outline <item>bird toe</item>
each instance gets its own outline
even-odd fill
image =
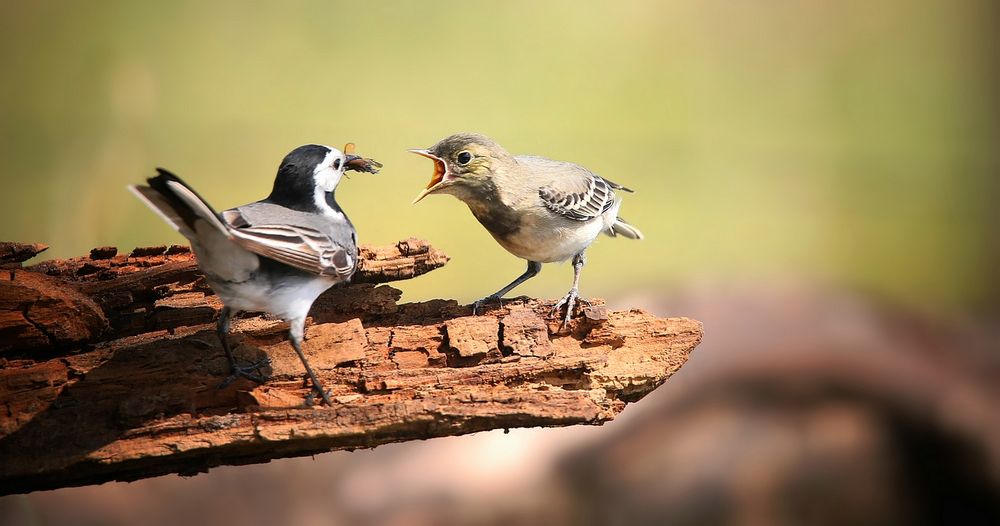
[[[473,315],[477,315],[483,311],[490,301],[496,301],[501,308],[503,306],[501,298],[494,296],[488,296],[474,302],[472,306],[472,311]]]
[[[331,392],[315,386],[306,397],[304,405],[307,407],[313,407],[315,404],[315,399],[318,394],[324,403],[328,406],[332,406],[331,396]]]
[[[565,328],[568,324],[571,318],[578,299],[578,290],[574,288],[569,291],[566,295],[555,304],[550,312],[549,316],[554,317],[558,315],[560,310],[565,306],[566,310],[563,319],[562,327]]]

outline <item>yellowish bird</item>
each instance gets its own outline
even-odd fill
[[[475,217],[507,251],[528,261],[526,271],[499,291],[475,302],[473,309],[477,311],[490,301],[498,301],[511,290],[540,272],[542,263],[572,260],[574,271],[573,287],[553,308],[553,314],[565,306],[564,326],[569,321],[578,298],[580,274],[585,263],[584,252],[601,233],[633,239],[643,239],[642,233],[617,215],[622,202],[615,192],[619,190],[631,193],[630,189],[610,181],[577,164],[534,156],[513,156],[489,137],[473,133],[460,133],[445,138],[430,148],[409,150],[434,161],[435,171],[430,183],[415,199],[414,204],[430,194],[451,194],[466,203]]]

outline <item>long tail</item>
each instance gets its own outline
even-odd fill
[[[616,218],[612,225],[603,231],[604,233],[612,237],[620,235],[629,239],[640,240],[644,238],[643,234],[635,227],[628,223],[622,217],[616,217]]]
[[[218,281],[245,282],[259,266],[259,258],[253,253],[243,248],[235,241],[233,232],[223,221],[220,215],[198,194],[175,175],[163,169],[158,169],[159,175],[147,180],[149,186],[136,185],[128,187],[141,200],[190,241],[201,268],[210,278]]]
[[[157,168],[158,175],[147,180],[148,186],[130,185],[129,189],[152,210],[187,238],[193,240],[197,239],[195,223],[200,219],[227,237],[231,237],[229,230],[212,207],[191,188],[178,177],[165,169]]]

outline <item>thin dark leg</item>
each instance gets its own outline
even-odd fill
[[[473,304],[473,314],[477,313],[487,302],[495,300],[498,301],[509,292],[524,282],[538,274],[541,270],[542,264],[538,262],[528,261],[526,271],[512,282],[495,293],[479,300]]]
[[[295,320],[291,322],[290,337],[290,341],[295,351],[303,364],[306,371],[312,382],[314,391],[320,395],[322,399],[328,406],[332,406],[331,399],[311,367],[308,362],[301,348],[304,334],[304,327],[305,319],[300,320]],[[312,395],[307,400],[307,405],[311,405]]]
[[[243,377],[258,383],[263,383],[266,379],[259,373],[260,368],[264,367],[271,362],[266,357],[260,361],[253,363],[248,367],[244,368],[239,366],[228,341],[228,335],[232,314],[232,310],[224,306],[220,313],[217,325],[217,333],[230,365],[230,374],[219,386],[219,388],[225,388],[238,378]]]
[[[578,287],[582,269],[585,263],[584,253],[582,252],[574,256],[572,262],[574,270],[574,278],[572,287],[568,293],[553,307],[552,315],[557,314],[561,307],[566,306],[566,312],[562,322],[563,328],[568,324],[573,312],[578,296]]]
[[[222,346],[231,365],[235,367],[236,362],[227,338],[230,327],[232,313],[231,309],[227,307],[223,307],[220,312],[217,324],[217,334],[221,342]]]

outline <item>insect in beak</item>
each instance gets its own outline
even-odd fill
[[[365,158],[354,153],[355,149],[354,143],[347,143],[344,147],[343,151],[345,154],[345,172],[350,170],[375,174],[381,169],[383,165],[373,159]]]

